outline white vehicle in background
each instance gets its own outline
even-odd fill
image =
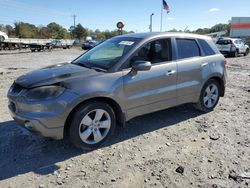
[[[1,31],[0,32],[0,42],[5,41],[3,40],[8,39],[8,35],[5,33]]]
[[[219,39],[216,43],[217,47],[221,53],[228,56],[232,56],[236,57],[240,54],[244,54],[242,55],[247,56],[249,53],[249,46],[244,43],[242,39],[236,38],[219,38]]]

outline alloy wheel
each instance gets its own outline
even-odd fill
[[[102,109],[95,109],[86,114],[81,121],[79,128],[79,135],[82,141],[87,144],[92,144],[90,145],[96,144],[103,140],[108,134],[110,130],[111,126],[111,118],[107,111],[106,111]]]
[[[215,104],[216,106],[217,101],[219,97],[218,87],[214,84],[210,84],[205,90],[203,98],[204,105],[208,108],[212,108]]]

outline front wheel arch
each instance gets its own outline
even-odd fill
[[[105,97],[94,97],[96,98],[92,98],[79,103],[80,104],[77,104],[69,114],[66,120],[64,127],[64,138],[67,138],[71,120],[72,120],[74,114],[79,107],[88,103],[94,102],[95,101],[100,102],[104,102],[110,105],[113,109],[115,113],[117,124],[121,126],[125,126],[125,116],[120,106],[117,102],[112,99]]]

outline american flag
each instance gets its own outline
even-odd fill
[[[170,12],[170,8],[166,1],[164,0],[163,1],[163,9],[167,11],[168,14]]]

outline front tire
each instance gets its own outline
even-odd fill
[[[0,42],[2,42],[6,39],[5,38],[4,36],[0,36]]]
[[[218,82],[216,80],[212,79],[206,82],[201,91],[200,98],[199,97],[199,102],[195,104],[195,107],[199,110],[203,112],[209,112],[213,110],[216,106],[218,103],[220,96],[220,86]]]
[[[116,125],[116,119],[115,114],[111,106],[106,103],[94,101],[89,103],[85,104],[77,109],[72,119],[71,124],[69,130],[69,138],[72,144],[81,149],[86,150],[91,150],[95,149],[99,147],[107,141],[113,135]]]
[[[237,49],[234,54],[234,57],[238,57],[239,55],[239,53]]]

